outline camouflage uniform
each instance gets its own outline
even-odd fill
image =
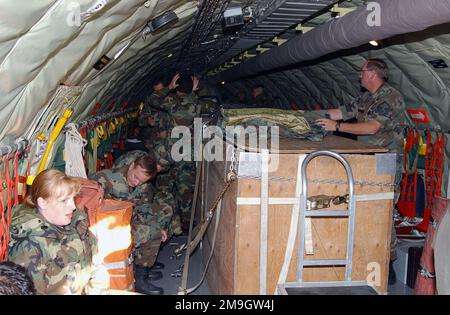
[[[367,92],[349,104],[338,108],[342,112],[343,120],[347,120],[351,118],[356,118],[358,122],[364,122],[370,120],[375,120],[381,124],[380,130],[375,135],[370,135],[358,136],[358,140],[370,144],[388,148],[390,152],[397,153],[397,164],[395,183],[395,189],[398,193],[402,174],[403,154],[404,127],[410,125],[409,117],[406,114],[404,100],[399,92],[386,83],[373,95]]]
[[[108,272],[94,256],[97,254],[97,240],[89,230],[87,217],[82,211],[76,210],[69,225],[62,227],[51,224],[34,208],[30,208],[23,205],[19,205],[13,209],[11,225],[11,239],[8,250],[9,260],[25,267],[33,280],[37,294],[106,294],[109,289],[109,279]]]
[[[174,196],[176,196],[175,191],[176,169],[169,164],[167,152],[168,152],[168,139],[166,138],[162,139],[158,137],[153,143],[157,149],[164,151],[162,152],[150,152],[162,167],[162,171],[157,176],[155,182],[155,189],[159,191],[163,191]],[[114,167],[121,167],[125,165],[128,165],[141,156],[147,154],[146,152],[139,150],[134,150],[120,156],[114,163]],[[182,233],[180,219],[179,215],[174,215],[171,220],[168,230],[168,235],[169,239],[173,235],[178,235]],[[175,199],[173,196],[173,203],[172,208],[176,210]]]
[[[148,97],[147,97],[144,103],[144,107],[138,119],[138,123],[141,130],[141,138],[143,139],[144,143],[147,148],[151,145],[152,140],[156,138],[158,130],[154,127],[148,124],[148,117],[154,117],[156,121],[160,121],[162,116],[168,115],[168,114],[154,109],[158,109],[158,105],[163,102],[165,97],[169,94],[169,88],[165,88],[159,91],[155,91]]]
[[[258,95],[256,98],[252,98],[251,101],[252,106],[258,108],[270,107],[268,108],[274,107],[274,102],[271,97],[263,93],[263,94]]]
[[[195,182],[195,164],[192,157],[194,142],[192,138],[191,145],[191,161],[180,161],[175,163],[171,156],[171,151],[172,145],[178,141],[178,139],[167,138],[167,140],[162,140],[154,146],[154,151],[160,158],[165,160],[169,165],[173,165],[174,170],[172,174],[176,175],[175,188],[177,203],[181,218],[182,223],[186,226],[188,226]],[[183,96],[167,96],[162,102],[157,105],[159,109],[170,113],[171,123],[172,127],[185,126],[189,128],[193,137],[194,133],[193,128],[195,118],[200,116],[202,109],[202,104],[195,93],[193,93]]]
[[[144,151],[140,150],[133,150],[127,152],[123,154],[114,161],[113,169],[114,168],[119,168],[130,165],[133,162],[137,159],[148,154]]]
[[[166,137],[161,137],[158,133],[158,137],[153,140],[151,147],[148,148],[150,154],[157,160],[161,170],[156,179],[156,184],[159,189],[165,190],[171,192],[176,200],[178,200],[178,193],[175,187],[175,183],[177,179],[177,172],[178,170],[173,161],[170,154],[171,149],[174,142],[168,135],[171,131],[170,122],[166,120],[166,123],[160,122],[158,125],[159,130],[167,132]],[[174,215],[169,227],[169,238],[173,235],[178,235],[182,234],[181,225],[181,221],[179,211],[174,211]],[[176,206],[174,210],[178,208]]]
[[[150,154],[145,152],[141,150],[134,150],[126,153],[121,156],[115,161],[114,166],[116,168],[118,168],[129,165],[138,158],[145,155]],[[162,173],[158,173],[155,183],[155,190],[163,190],[169,192],[173,192],[173,179],[172,181],[164,179],[165,180],[161,180],[161,175],[167,174],[169,169],[165,168]],[[158,155],[154,155],[158,162],[159,163]],[[161,142],[155,141],[157,144]]]
[[[173,212],[172,208],[174,203],[173,196],[170,192],[162,190],[156,190],[151,183],[146,183],[134,188],[129,187],[126,181],[126,176],[129,166],[128,164],[121,167],[108,170],[104,170],[88,176],[101,184],[105,192],[105,198],[124,200],[130,201],[135,204],[132,220],[132,232],[134,240],[134,246],[135,264],[145,267],[151,267],[154,263],[158,254],[161,241],[161,230],[167,230]]]
[[[394,191],[396,196],[394,201],[394,205],[398,199],[400,188],[400,184],[402,176],[404,128],[411,125],[411,121],[406,114],[405,105],[403,98],[399,92],[386,83],[384,83],[373,96],[368,91],[349,104],[338,108],[342,113],[343,120],[347,120],[352,118],[356,118],[358,122],[364,122],[370,120],[375,120],[381,124],[379,131],[375,135],[359,136],[357,140],[370,144],[386,147],[389,151],[397,154],[395,181]],[[396,253],[395,248],[396,236],[394,227],[393,225],[391,236],[391,261],[396,260]]]

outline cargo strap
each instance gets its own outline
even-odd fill
[[[297,201],[293,206],[292,211],[291,220],[284,261],[278,278],[277,285],[281,284],[286,282],[288,272],[294,248],[297,233],[300,208],[299,207],[300,203],[298,201],[300,197],[302,189],[301,172],[301,166],[306,155],[298,155],[298,160],[297,179],[295,193]],[[274,294],[278,294],[277,288],[275,288]]]
[[[197,165],[196,170],[196,176],[194,192],[191,210],[191,215],[189,227],[189,231],[188,238],[187,242],[183,273],[181,281],[181,284],[179,288],[179,295],[180,291],[187,295],[187,281],[189,269],[189,262],[191,253],[191,249],[193,245],[191,242],[193,223],[195,215],[196,206],[196,202],[198,194],[200,179],[200,174],[202,171],[203,165],[203,161],[199,161],[201,166]]]
[[[195,202],[192,203],[190,225],[188,239],[187,243],[180,246],[179,250],[186,248],[185,260],[183,269],[183,273],[180,286],[178,289],[178,295],[186,295],[195,291],[201,284],[204,280],[207,271],[214,252],[217,229],[219,225],[221,209],[221,201],[228,189],[236,178],[236,174],[231,170],[226,177],[226,182],[221,192],[209,210],[206,219],[201,224],[200,228],[193,229],[193,223],[195,216]],[[187,281],[189,270],[189,262],[190,256],[204,236],[208,227],[214,216],[217,211],[216,222],[214,229],[211,251],[201,278],[199,282],[194,287],[187,289]],[[194,197],[195,201],[197,198],[200,181],[200,176],[203,171],[203,158],[199,163],[201,167],[197,167]],[[191,236],[195,234],[195,238]],[[193,232],[197,231],[197,233]]]
[[[269,151],[263,148],[262,153],[261,178],[261,193],[260,216],[260,278],[260,295],[267,295],[267,260],[268,238],[268,200],[269,196],[268,191],[269,181],[268,177],[269,169]]]
[[[3,178],[1,170],[0,171],[0,261],[3,261],[7,259],[7,251],[9,232],[8,228],[9,226],[6,218],[7,214],[5,211],[3,195]],[[2,157],[0,155],[0,166],[2,162]]]
[[[129,258],[123,261],[107,263],[103,263],[103,265],[107,270],[116,269],[123,269],[133,264],[133,258],[131,254],[129,257]]]
[[[435,137],[433,145],[431,145],[431,132],[427,132],[427,146],[425,162],[425,176],[426,198],[426,205],[424,211],[423,220],[415,228],[421,232],[427,232],[429,222],[434,204],[435,197],[441,195],[443,160],[445,153],[445,137],[443,133],[439,134],[438,132],[435,133]]]
[[[73,112],[74,111],[70,108],[66,108],[62,116],[58,119],[56,124],[54,128],[49,137],[46,149],[43,156],[36,175],[38,174],[46,168],[48,159],[52,150],[54,144],[57,138],[67,121],[71,116]]]
[[[7,247],[9,242],[10,236],[10,230],[11,210],[14,204],[15,197],[14,194],[15,183],[14,179],[10,175],[10,163],[11,157],[9,152],[4,160],[5,176],[5,183],[1,182],[2,187],[0,193],[2,195],[0,199],[1,206],[0,221],[1,219],[0,238],[1,245],[0,250],[0,261],[7,260],[8,256]],[[6,210],[5,207],[5,202],[3,198],[3,188],[6,193]]]

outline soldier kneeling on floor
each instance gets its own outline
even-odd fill
[[[167,229],[173,213],[174,198],[171,193],[154,187],[150,180],[156,176],[158,169],[156,161],[142,150],[137,152],[144,152],[137,157],[129,154],[122,159],[122,166],[104,170],[88,176],[100,184],[104,190],[106,198],[132,201],[135,205],[132,220],[132,231],[134,242],[134,264],[135,286],[136,292],[147,294],[164,294],[163,289],[154,285],[150,282],[162,278],[162,273],[154,269],[161,269],[164,265],[155,263],[161,243],[167,241]]]

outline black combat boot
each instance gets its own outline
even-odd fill
[[[151,268],[146,267],[138,265],[135,265],[134,267],[134,271],[135,277],[141,277],[141,276],[148,279],[152,281],[155,281],[160,279],[163,277],[162,272],[158,271],[151,270]]]
[[[135,263],[134,268],[134,274],[135,278],[139,277],[143,277],[146,278],[148,274],[148,268],[147,268],[143,266],[137,265]]]
[[[139,293],[150,295],[155,295],[164,294],[164,290],[160,287],[153,285],[150,281],[148,268],[136,265],[135,266],[134,274],[135,280],[135,291]]]
[[[150,282],[151,281],[147,278],[143,279],[145,278],[139,277],[141,278],[135,278],[135,290],[136,292],[148,295],[159,295],[164,294],[164,292],[163,288],[156,286]]]
[[[163,276],[162,272],[154,270],[150,270],[152,269],[150,267],[148,273],[147,277],[152,281],[155,281],[163,278]]]
[[[154,270],[159,270],[164,269],[165,265],[163,263],[159,262],[155,262],[151,268],[149,269]]]

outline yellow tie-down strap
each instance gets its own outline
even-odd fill
[[[63,114],[58,120],[53,130],[50,134],[50,135],[46,149],[41,161],[36,175],[31,175],[27,177],[27,185],[32,185],[33,182],[36,176],[42,171],[43,171],[47,163],[47,160],[53,146],[53,144],[56,139],[69,118],[70,118],[73,112],[74,111],[70,108],[66,108]],[[46,136],[42,133],[39,137],[44,137]]]

